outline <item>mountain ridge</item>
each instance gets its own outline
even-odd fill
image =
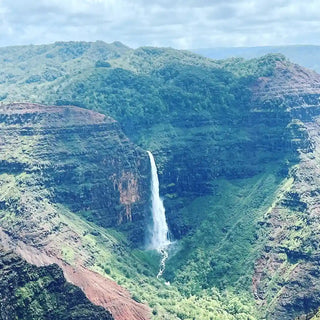
[[[115,319],[104,309],[90,304],[80,289],[66,282],[61,271],[57,265],[52,265],[38,268],[28,264],[11,251],[6,251],[1,245],[0,250],[1,278],[0,303],[1,319],[11,319],[15,318],[22,319],[48,318],[61,319],[93,319],[110,320]],[[69,299],[64,299],[65,295],[68,295]]]
[[[320,70],[320,62],[317,58],[318,54],[320,50],[320,46],[316,45],[290,45],[286,46],[267,46],[245,47],[221,47],[207,48],[191,49],[191,51],[213,59],[226,59],[234,57],[239,57],[247,59],[257,58],[266,54],[273,53],[281,53],[288,57],[292,61],[305,67],[313,70],[319,72]]]

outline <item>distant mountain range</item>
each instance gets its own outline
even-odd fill
[[[293,62],[297,63],[301,65],[314,70],[320,73],[320,46],[310,45],[294,45],[290,46],[272,46],[250,47],[225,47],[205,48],[195,49],[191,50],[191,51],[213,59],[225,59],[233,57],[256,58],[264,55],[270,53],[279,53],[283,54],[287,57]]]

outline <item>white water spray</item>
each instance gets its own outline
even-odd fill
[[[161,253],[162,257],[160,264],[160,268],[157,277],[158,278],[162,275],[165,269],[165,263],[168,257],[167,249],[170,243],[168,226],[166,221],[165,210],[162,199],[160,198],[159,191],[159,182],[158,178],[157,169],[154,158],[151,152],[147,151],[149,156],[151,167],[151,196],[152,210],[153,226],[151,242],[151,249],[154,249]]]

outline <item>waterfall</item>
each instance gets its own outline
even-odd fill
[[[160,277],[164,271],[165,267],[165,263],[168,256],[167,248],[170,243],[169,236],[169,231],[168,226],[166,221],[165,210],[162,199],[160,198],[159,191],[159,182],[158,178],[157,169],[154,158],[151,152],[147,151],[150,160],[151,168],[151,197],[153,225],[152,233],[151,242],[150,248],[158,251],[162,256],[159,273],[158,273],[157,277]]]

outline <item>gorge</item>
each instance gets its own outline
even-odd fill
[[[0,312],[10,309],[4,301],[13,301],[17,311],[31,301],[36,314],[46,314],[36,295],[43,288],[49,310],[57,305],[57,299],[65,300],[83,315],[120,320],[163,319],[224,319],[228,320],[259,319],[310,319],[316,315],[320,306],[320,286],[318,274],[320,237],[318,230],[319,221],[320,75],[293,63],[281,55],[273,54],[250,60],[239,59],[211,60],[189,52],[165,48],[142,47],[134,50],[118,42],[109,44],[99,41],[94,43],[82,42],[56,43],[49,45],[0,48],[0,210],[0,271],[5,267],[6,283],[15,283],[3,298],[0,294]],[[178,244],[174,254],[166,255],[170,242],[168,230]],[[19,286],[16,270],[31,271]],[[65,285],[64,279],[81,289],[88,300],[72,287]],[[81,295],[80,306],[75,303],[70,292]],[[68,303],[59,311],[67,313]],[[161,251],[164,264],[159,267]],[[150,225],[149,239],[144,238]]]

